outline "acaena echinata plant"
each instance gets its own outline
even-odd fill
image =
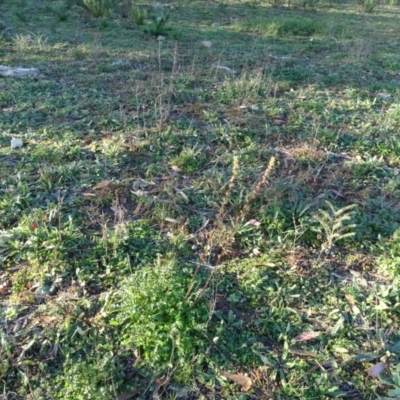
[[[235,219],[232,227],[225,235],[215,262],[211,269],[211,272],[205,283],[196,296],[194,304],[202,298],[220,264],[222,259],[228,252],[231,243],[237,230],[247,213],[251,204],[271,174],[275,165],[276,160],[275,157],[271,157],[267,167],[259,181],[251,191]],[[195,280],[201,266],[205,264],[205,260],[207,256],[207,249],[212,241],[215,234],[222,225],[222,220],[225,213],[225,208],[233,189],[237,175],[239,166],[238,158],[234,156],[233,165],[231,178],[220,208],[214,227],[208,236],[207,243],[201,255],[197,266],[190,282],[185,298],[187,299],[192,292]]]

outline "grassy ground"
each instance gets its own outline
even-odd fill
[[[121,8],[105,18],[96,18],[79,6],[64,7],[64,2],[7,0],[0,2],[1,27],[0,58],[3,65],[39,68],[40,78],[0,78],[0,370],[2,399],[148,399],[152,398],[225,399],[364,399],[400,397],[400,279],[400,83],[399,8],[380,6],[368,15],[357,5],[321,5],[318,9],[274,8],[260,2],[169,2],[161,13],[170,15],[160,38],[151,32],[150,6],[143,27],[122,16]],[[25,145],[19,149],[10,148],[11,138],[21,138]]]

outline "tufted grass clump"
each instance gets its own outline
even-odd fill
[[[81,5],[95,17],[97,18],[102,17],[104,17],[108,15],[113,5],[113,0],[80,0]]]
[[[265,35],[271,37],[311,36],[322,33],[324,29],[323,25],[320,21],[313,18],[298,16],[291,17],[279,16],[275,16],[274,18],[256,17],[242,21],[240,21],[233,26],[241,31],[253,32]]]

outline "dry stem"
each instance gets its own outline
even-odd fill
[[[200,292],[197,296],[195,302],[196,303],[202,298],[222,259],[226,254],[230,244],[237,230],[239,224],[243,219],[247,213],[250,205],[262,187],[266,182],[274,167],[276,159],[272,157],[269,162],[267,167],[258,183],[253,189],[250,194],[237,217],[236,217],[234,225],[227,236],[221,247],[221,249],[211,273]],[[221,222],[222,216],[228,197],[231,192],[236,176],[234,176],[235,168],[235,162],[232,176],[229,187],[219,214],[217,221]],[[206,251],[204,251],[200,259],[200,261],[193,276],[187,293],[185,298],[187,299],[192,290],[194,279],[197,274],[199,269],[203,263]],[[218,228],[217,224],[214,230]]]
[[[207,242],[208,246],[212,241],[216,230],[221,224],[226,205],[228,201],[234,185],[237,176],[239,164],[238,157],[234,155],[233,162],[232,173],[227,190],[220,208],[216,221],[215,225],[213,229],[210,233]],[[187,299],[191,292],[193,288],[195,278],[197,275],[201,266],[204,264],[205,259],[207,255],[207,247],[206,245],[200,257],[199,262],[193,275],[187,292],[184,299]]]

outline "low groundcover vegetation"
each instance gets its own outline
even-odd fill
[[[327,1],[168,1],[163,3],[120,0],[1,0],[0,5],[0,399],[181,399],[394,399],[400,397],[400,83],[399,9],[395,3]]]

